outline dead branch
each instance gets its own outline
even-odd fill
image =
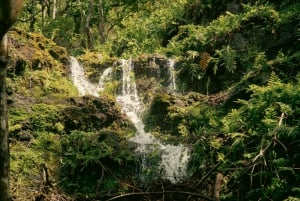
[[[116,196],[111,198],[105,201],[111,201],[121,199],[127,197],[143,195],[157,195],[174,194],[179,194],[193,196],[202,198],[208,201],[215,201],[215,200],[208,197],[204,195],[196,193],[180,191],[164,191],[160,192],[143,192],[129,193]]]

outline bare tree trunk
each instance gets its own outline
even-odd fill
[[[0,201],[7,201],[10,199],[9,182],[9,158],[8,135],[7,105],[6,88],[6,77],[7,71],[6,67],[7,59],[7,38],[5,35],[2,39],[0,46],[0,122],[1,126],[0,135],[0,196]]]
[[[8,56],[7,47],[7,36],[5,35],[8,30],[14,23],[23,5],[23,0],[2,0],[0,3],[0,11],[2,11],[0,17],[0,28],[1,26],[0,35],[0,95],[0,201],[9,201],[10,199],[9,171],[10,162],[9,159],[10,155],[9,154],[8,131],[7,107],[6,86],[6,82],[7,68],[6,68]]]
[[[100,39],[100,43],[103,44],[105,43],[105,37],[104,22],[105,24],[104,15],[104,9],[103,0],[99,0],[99,14],[100,12],[99,16],[100,14],[99,19],[100,17],[99,22],[99,29]]]
[[[57,1],[55,0],[53,0],[53,6],[52,15],[52,19],[56,19],[57,7]]]
[[[81,0],[77,0],[77,1],[80,5],[80,27],[79,31],[80,29],[80,33],[84,33],[85,29],[85,19],[86,17],[84,9],[85,11],[85,9],[83,5],[83,2]]]
[[[93,8],[93,0],[89,0],[89,6],[86,22],[85,27],[87,38],[87,43],[88,49],[93,49],[93,42],[91,33],[90,28],[90,22],[92,14]]]

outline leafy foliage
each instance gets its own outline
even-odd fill
[[[18,26],[26,31],[15,30],[11,32],[12,57],[15,61],[9,71],[9,85],[14,89],[9,118],[12,146],[12,186],[18,189],[12,193],[18,198],[39,199],[36,195],[45,187],[42,165],[46,165],[53,175],[52,183],[82,200],[99,195],[147,190],[164,190],[165,183],[153,184],[150,179],[159,176],[155,171],[158,155],[154,151],[147,161],[150,165],[144,171],[144,179],[139,178],[141,173],[136,166],[137,160],[133,154],[133,147],[126,138],[133,133],[131,126],[115,106],[114,97],[107,101],[102,94],[98,102],[89,97],[78,102],[69,96],[78,95],[66,76],[68,72],[67,52],[57,47],[51,40],[66,47],[73,54],[82,54],[80,60],[88,64],[89,77],[97,81],[100,75],[96,71],[103,70],[104,62],[113,63],[117,57],[127,57],[156,52],[177,57],[176,72],[180,94],[168,94],[161,90],[154,98],[150,109],[145,115],[146,129],[162,139],[176,144],[184,142],[190,146],[192,153],[189,168],[190,179],[184,183],[188,189],[202,189],[198,191],[211,196],[214,184],[217,171],[225,176],[220,193],[222,200],[299,200],[300,195],[299,156],[300,79],[299,74],[300,53],[299,48],[299,3],[292,0],[278,2],[273,0],[243,1],[181,0],[103,1],[102,8],[98,0],[91,6],[88,1],[59,1],[56,19],[45,11],[53,11],[54,4],[44,11],[42,1],[28,1]],[[105,92],[114,95],[118,89],[118,82],[110,82]],[[42,33],[52,40],[46,39],[35,33],[26,33],[30,30]],[[93,47],[88,50],[88,38],[93,40]],[[98,38],[103,32],[105,37],[105,43]],[[152,186],[141,186],[142,179]],[[65,102],[69,104],[67,108],[61,104]],[[101,19],[101,9],[105,15]],[[105,26],[100,32],[100,24]]]
[[[66,190],[73,193],[86,194],[94,194],[116,191],[122,190],[121,181],[123,179],[125,180],[130,175],[130,171],[126,171],[126,168],[130,169],[134,168],[135,161],[134,157],[128,148],[127,142],[123,139],[116,133],[112,131],[107,131],[103,130],[96,134],[79,131],[74,130],[74,131],[62,140],[63,153],[62,157],[63,163],[62,169],[63,185]],[[115,172],[114,169],[122,168],[126,167],[123,172]]]
[[[266,86],[251,85],[249,90],[252,92],[251,99],[247,101],[238,101],[243,105],[238,110],[234,110],[225,117],[222,121],[224,125],[224,131],[233,143],[231,148],[239,147],[239,151],[244,155],[236,162],[248,161],[247,168],[242,170],[245,174],[249,175],[247,181],[249,186],[244,196],[249,200],[264,199],[270,198],[274,200],[280,200],[286,198],[293,193],[291,186],[286,184],[295,184],[299,182],[299,177],[294,170],[294,167],[297,167],[295,159],[296,155],[292,156],[294,148],[288,145],[294,140],[299,138],[299,135],[295,133],[298,128],[298,123],[293,121],[294,115],[298,116],[297,112],[291,108],[297,108],[299,104],[297,100],[299,91],[297,84],[294,85],[282,83],[277,75],[273,72],[270,76],[269,80]],[[234,178],[236,185],[242,185],[243,181],[241,177]],[[261,189],[264,193],[256,196],[255,192],[259,192]],[[244,133],[240,135],[233,135],[230,133],[238,133]],[[238,138],[242,143],[235,143]],[[238,172],[233,172],[232,176]],[[264,185],[262,190],[260,185]]]

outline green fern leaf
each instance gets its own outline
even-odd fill
[[[258,52],[255,57],[255,59],[253,67],[257,69],[261,69],[263,66],[267,64],[267,58],[265,52]]]
[[[236,52],[231,48],[229,47],[231,46],[228,46],[224,49],[223,54],[224,64],[226,68],[229,72],[233,73],[236,68],[237,68],[236,61]]]
[[[276,84],[281,83],[281,81],[278,75],[273,71],[272,72],[268,81],[268,85],[267,83],[268,86],[272,86]]]
[[[237,56],[236,51],[229,46],[225,46],[220,50],[216,50],[215,54],[222,62],[221,66],[222,64],[229,72],[233,73],[236,69],[237,67],[236,62],[236,58]]]

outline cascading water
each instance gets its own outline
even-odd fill
[[[169,77],[169,83],[170,83],[168,87],[168,90],[171,92],[175,92],[176,90],[176,83],[175,70],[174,66],[175,64],[175,60],[173,59],[168,59],[168,63]]]
[[[85,76],[85,72],[83,68],[80,65],[77,59],[76,58],[71,56],[70,58],[71,68],[71,76],[73,83],[78,90],[78,91],[81,96],[89,94],[98,97],[99,95],[98,96],[99,89],[98,91],[98,86],[91,83],[88,80]]]
[[[133,123],[137,131],[135,136],[130,139],[130,140],[138,145],[136,150],[142,157],[142,172],[147,166],[145,158],[151,153],[155,151],[160,153],[161,159],[159,168],[163,178],[175,183],[179,181],[186,176],[187,165],[189,160],[189,149],[181,145],[176,146],[172,145],[165,145],[153,136],[151,133],[145,132],[144,128],[145,126],[141,119],[141,116],[144,110],[144,106],[138,95],[136,84],[134,78],[133,65],[131,59],[127,60],[121,59],[122,77],[122,87],[121,94],[117,95],[116,99],[119,105],[121,105],[123,111]],[[98,87],[92,84],[84,77],[84,71],[75,58],[71,57],[71,72],[74,84],[78,89],[81,95],[89,94],[97,96],[100,91],[104,89],[104,81],[110,80],[109,76],[111,75],[112,69],[104,71],[100,79]],[[170,75],[171,85],[170,89],[175,89],[175,78]]]
[[[105,69],[102,74],[99,81],[98,85],[98,89],[99,91],[103,91],[105,87],[105,84],[109,81],[111,80],[112,74],[112,69],[113,71],[112,67],[108,67],[110,68]]]
[[[144,109],[139,97],[137,93],[136,84],[134,81],[133,65],[131,60],[121,60],[122,73],[122,94],[117,96],[117,102],[123,107],[123,112],[128,116],[135,126],[137,130],[136,136],[130,139],[137,144],[137,151],[143,156],[147,157],[147,153],[148,154],[154,151],[159,151],[161,156],[161,160],[160,167],[164,172],[163,177],[173,182],[179,181],[182,178],[187,176],[186,174],[187,164],[189,160],[189,149],[181,145],[177,146],[171,145],[165,145],[157,139],[150,133],[145,132],[144,127],[144,123],[141,121],[140,116]],[[172,64],[172,67],[170,67],[171,81],[171,89],[176,89],[175,84],[175,78],[173,73],[174,69],[174,61],[170,59],[170,64]],[[142,166],[146,166],[143,163]]]

